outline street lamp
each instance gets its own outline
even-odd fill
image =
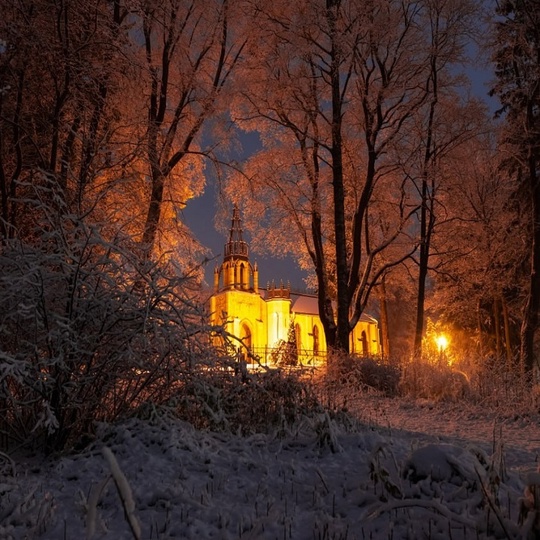
[[[445,358],[445,352],[448,346],[449,342],[448,338],[443,334],[439,334],[441,335],[436,336],[435,341],[437,345],[439,354],[439,362],[442,366],[442,363]]]
[[[443,353],[447,348],[448,346],[448,339],[445,335],[441,334],[435,338],[435,341],[438,347],[439,353]]]

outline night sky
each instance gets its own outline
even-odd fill
[[[208,263],[205,274],[206,280],[210,286],[213,282],[213,271],[216,265],[222,262],[224,244],[227,242],[228,238],[216,230],[214,219],[217,209],[217,202],[215,182],[209,179],[207,187],[203,196],[190,200],[183,211],[184,221],[203,245],[209,248],[214,256],[217,256],[216,260]],[[267,283],[274,280],[278,285],[282,279],[286,285],[288,280],[293,290],[305,290],[304,278],[307,274],[299,269],[295,262],[290,258],[274,258],[264,257],[260,254],[255,252],[250,245],[250,263],[257,262],[259,269],[259,283],[261,287],[266,287]],[[244,240],[250,243],[250,234],[244,230]],[[227,230],[230,226],[231,214],[226,224]]]

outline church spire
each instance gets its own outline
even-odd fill
[[[235,205],[233,211],[233,216],[228,241],[224,247],[224,252],[223,263],[216,270],[214,276],[214,288],[216,292],[231,290],[237,290],[249,292],[258,292],[259,283],[258,280],[258,270],[257,265],[251,265],[248,257],[249,251],[247,242],[244,241],[239,208]]]
[[[241,226],[241,222],[240,213],[238,208],[235,204],[233,211],[233,215],[231,227],[230,229],[229,240],[225,245],[224,250],[224,261],[235,260],[237,259],[248,260],[248,244],[243,239],[243,232]]]

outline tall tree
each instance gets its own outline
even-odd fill
[[[124,66],[120,52],[126,29],[124,23],[127,12],[118,1],[105,3],[98,0],[91,2],[69,2],[33,0],[24,4],[5,2],[0,29],[0,35],[4,44],[0,51],[0,71],[2,75],[2,89],[0,93],[0,230],[4,239],[24,231],[24,200],[32,199],[31,187],[45,183],[63,213],[88,211],[84,204],[85,193],[92,181],[109,166],[106,161],[108,140],[113,129],[113,113],[110,103],[111,94],[120,86]]]
[[[347,351],[350,330],[356,323],[366,305],[373,288],[386,269],[411,254],[415,247],[411,237],[411,215],[417,210],[411,199],[411,177],[402,165],[411,160],[411,148],[418,152],[419,142],[411,142],[420,115],[433,89],[425,89],[431,70],[431,36],[424,26],[428,2],[413,1],[358,4],[344,0],[334,0],[321,5],[306,1],[296,4],[294,10],[280,2],[259,8],[257,15],[262,33],[256,67],[252,67],[245,85],[244,104],[235,111],[235,117],[245,128],[260,131],[265,149],[247,167],[252,179],[252,189],[265,182],[265,190],[279,194],[267,210],[289,218],[283,222],[295,226],[316,271],[319,307],[328,343]],[[382,217],[377,207],[385,204],[393,217],[390,227],[380,228],[373,225]],[[260,174],[264,158],[273,161],[273,178],[262,179]],[[332,299],[336,300],[337,315],[333,312]],[[392,244],[401,248],[392,252]]]
[[[522,203],[513,195],[513,184],[509,182],[506,174],[497,169],[497,153],[492,134],[470,140],[466,148],[458,148],[446,159],[444,193],[440,194],[440,202],[445,211],[435,241],[436,272],[434,276],[434,295],[428,303],[428,307],[444,306],[444,315],[447,321],[465,330],[477,345],[477,352],[484,358],[503,353],[502,340],[504,334],[507,361],[513,360],[514,342],[514,332],[509,332],[513,320],[520,320],[520,300],[524,280],[520,277],[526,242],[522,234]],[[496,313],[501,313],[506,328],[497,338]]]
[[[173,182],[173,173],[188,156],[208,154],[211,142],[205,150],[201,135],[203,126],[216,117],[220,106],[219,101],[234,69],[240,58],[245,41],[238,31],[231,30],[231,22],[240,20],[239,4],[225,0],[168,0],[164,2],[152,0],[142,0],[137,15],[144,40],[145,60],[145,69],[142,73],[143,92],[148,96],[143,144],[150,190],[142,234],[142,244],[149,255],[154,249],[166,191],[166,181]]]
[[[528,259],[528,284],[522,318],[520,359],[523,370],[528,373],[539,367],[536,357],[535,340],[537,332],[540,303],[540,118],[540,7],[535,0],[503,0],[498,4],[497,13],[499,19],[495,26],[495,55],[497,82],[493,91],[500,99],[506,122],[506,131],[501,149],[504,156],[503,165],[517,181],[519,193],[525,198],[528,209],[528,224],[527,229],[530,248]]]
[[[266,149],[247,164],[253,175],[253,188],[260,178],[263,185],[258,188],[274,194],[273,199],[281,201],[274,207],[278,216],[284,216],[298,232],[316,273],[319,310],[328,345],[336,347],[337,333],[345,309],[338,306],[337,322],[332,302],[336,289],[333,260],[340,260],[341,291],[343,292],[344,244],[343,211],[342,116],[340,112],[344,98],[343,91],[349,78],[353,60],[351,48],[347,41],[350,37],[340,13],[341,2],[329,2],[324,6],[316,6],[306,2],[298,3],[293,11],[283,1],[270,6],[259,5],[255,14],[260,27],[261,37],[254,63],[246,70],[246,88],[240,108],[236,110],[235,117],[244,128],[260,131]],[[338,211],[339,248],[334,238],[334,227],[329,228],[327,214]],[[348,343],[348,319],[343,323]],[[328,243],[336,250],[331,255]],[[334,207],[333,200],[336,196],[339,203]],[[255,174],[264,169],[264,175]],[[277,165],[280,176],[275,175]]]
[[[425,112],[421,127],[420,147],[419,188],[420,201],[419,224],[420,231],[418,261],[418,284],[416,314],[416,324],[413,349],[417,357],[421,356],[425,322],[424,318],[426,287],[432,238],[435,230],[438,186],[437,167],[446,154],[455,146],[466,141],[471,135],[472,127],[461,121],[462,118],[470,118],[471,109],[451,111],[447,103],[460,103],[460,95],[455,91],[456,77],[450,76],[450,68],[463,61],[466,38],[471,26],[472,18],[475,12],[474,4],[468,0],[450,2],[431,0],[425,3],[425,25],[429,30],[430,47],[427,60],[429,67],[425,83],[426,101]]]
[[[239,34],[241,2],[229,9],[227,1],[217,1],[211,6],[197,0],[164,3],[87,0],[32,0],[23,3],[7,1],[0,23],[0,232],[2,239],[28,236],[37,217],[38,199],[56,205],[59,217],[76,215],[115,235],[121,230],[155,251],[159,237],[159,254],[166,252],[191,269],[200,247],[181,220],[180,211],[188,200],[204,190],[204,162],[200,154],[209,154],[223,140],[208,132],[204,144],[202,129],[227,108],[218,102],[242,48],[232,44]],[[235,28],[230,24],[231,9]]]

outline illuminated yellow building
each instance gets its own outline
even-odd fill
[[[259,287],[259,274],[257,264],[250,264],[248,244],[243,240],[239,211],[235,207],[228,241],[225,246],[223,263],[214,271],[214,290],[210,300],[211,324],[224,325],[227,332],[240,340],[253,357],[257,357],[261,363],[271,363],[277,361],[284,350],[291,351],[290,346],[294,344],[294,358],[304,364],[315,364],[325,360],[327,348],[323,327],[318,314],[318,301],[315,295],[293,293],[288,286],[271,284],[265,289]],[[363,356],[378,355],[380,351],[379,330],[377,320],[364,313],[350,336],[350,352]]]

